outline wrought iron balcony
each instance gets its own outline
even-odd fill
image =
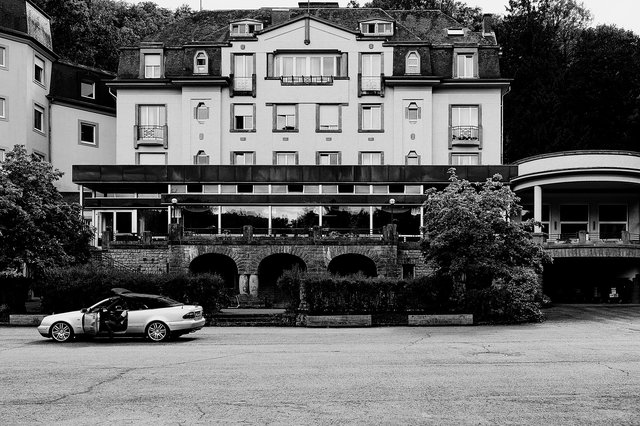
[[[333,76],[281,76],[280,78],[282,86],[301,85],[332,85],[334,80],[333,81]]]
[[[168,145],[167,130],[167,125],[134,125],[134,147],[136,148],[140,145],[149,145],[162,146],[167,149]]]
[[[252,92],[254,85],[254,76],[246,77],[233,76],[233,90],[236,92]]]

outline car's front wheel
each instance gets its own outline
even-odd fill
[[[72,339],[74,334],[72,329],[70,325],[64,322],[57,322],[52,325],[51,330],[51,337],[57,342],[63,343],[68,341]]]
[[[147,327],[146,334],[148,338],[155,342],[160,342],[168,340],[170,336],[170,332],[167,326],[163,322],[159,321],[152,321]]]

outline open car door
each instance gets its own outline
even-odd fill
[[[99,332],[100,320],[100,311],[94,312],[85,312],[83,316],[82,324],[84,333],[88,335],[95,335]]]

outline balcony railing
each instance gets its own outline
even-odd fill
[[[158,145],[167,148],[168,146],[167,129],[167,125],[134,125],[134,147],[136,148],[140,145]]]
[[[468,144],[478,144],[480,137],[480,133],[479,126],[451,126],[451,138],[453,144],[459,143]]]
[[[358,74],[358,96],[367,95],[375,95],[384,96],[384,86],[383,82],[384,78],[384,75],[374,76],[363,76],[362,74]]]
[[[618,233],[606,232],[608,233],[586,232],[556,233],[544,234],[544,242],[549,245],[558,244],[614,244],[640,244],[640,234],[632,233],[627,231],[617,232]]]
[[[281,76],[280,78],[282,86],[301,85],[332,85],[334,80],[333,81],[333,76]]]
[[[237,92],[252,92],[253,88],[253,77],[243,77],[233,76],[233,90]]]

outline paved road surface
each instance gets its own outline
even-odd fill
[[[0,328],[0,424],[24,424],[364,424],[466,424],[473,425],[514,424],[640,424],[640,307],[563,307],[550,309],[548,321],[542,324],[508,326],[341,329],[267,328],[207,328],[173,343],[154,344],[141,340],[103,340],[57,344],[40,337],[34,328]]]

